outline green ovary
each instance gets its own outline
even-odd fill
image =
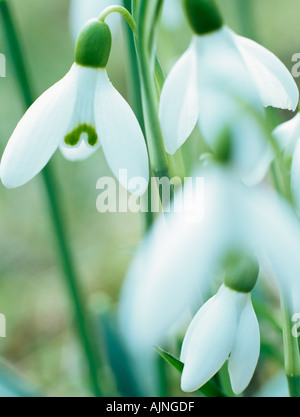
[[[66,135],[64,139],[66,145],[71,146],[75,146],[79,144],[81,136],[84,132],[88,135],[87,143],[92,147],[96,145],[98,141],[98,137],[95,129],[92,125],[84,124],[80,124],[79,126],[75,128],[72,132]]]

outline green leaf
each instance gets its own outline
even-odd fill
[[[155,346],[155,349],[162,358],[171,365],[178,371],[181,373],[183,372],[184,364],[169,353],[165,351],[157,346]],[[209,382],[203,386],[199,389],[199,392],[203,395],[207,397],[226,397],[226,396],[213,382]]]

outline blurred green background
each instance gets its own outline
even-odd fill
[[[10,363],[22,378],[45,395],[64,396],[79,396],[90,395],[82,367],[82,357],[73,328],[71,310],[55,247],[55,241],[42,182],[40,176],[18,190],[7,190],[0,185],[0,313],[6,314],[7,326],[7,339],[0,339],[0,356]],[[116,305],[124,275],[144,230],[144,220],[141,215],[125,214],[99,214],[96,209],[96,182],[99,177],[111,174],[100,149],[90,160],[79,163],[66,162],[57,151],[53,162],[59,186],[66,227],[81,281],[90,311],[95,318]],[[9,3],[16,19],[35,94],[39,95],[63,76],[69,69],[73,61],[73,43],[69,26],[69,0],[11,0]],[[300,8],[298,0],[251,0],[251,11],[246,9],[249,0],[218,0],[228,26],[240,34],[249,35],[275,53],[292,70],[292,55],[300,52]],[[7,56],[7,78],[0,78],[0,153],[2,153],[11,134],[24,112],[24,107],[11,59],[0,23],[0,52]],[[163,68],[167,72],[189,43],[190,33],[184,22],[180,30],[161,28],[158,49]],[[127,87],[126,44],[121,30],[115,37],[112,58],[109,65],[109,74],[113,83],[120,92],[130,100]],[[106,369],[104,373],[107,379],[103,383],[107,395],[116,395],[118,391],[110,370]],[[0,396],[9,395],[0,385]],[[252,23],[246,18],[253,13]],[[175,379],[177,386],[179,379],[176,374]]]

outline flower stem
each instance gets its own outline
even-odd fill
[[[239,15],[240,19],[240,24],[243,36],[253,39],[256,35],[254,19],[253,16],[254,12],[254,8],[253,1],[251,0],[243,0],[243,3],[239,0],[235,0],[236,2],[237,11]]]
[[[136,24],[131,14],[128,9],[122,6],[109,6],[102,11],[98,18],[98,20],[102,21],[104,22],[107,17],[111,14],[114,13],[118,13],[122,15],[125,19],[134,33],[136,32]]]
[[[282,308],[283,330],[284,349],[285,355],[285,372],[287,377],[289,389],[291,397],[300,397],[300,356],[298,340],[294,336],[292,330],[292,315],[288,303],[282,294],[281,301]]]
[[[285,371],[288,382],[290,397],[300,397],[300,355],[298,341],[293,335],[292,330],[292,325],[290,304],[291,294],[287,295],[285,292],[281,291],[282,328],[284,347],[284,353]],[[284,161],[283,161],[282,156],[279,150],[277,150],[277,159],[276,157],[277,166],[272,165],[271,170],[271,174],[273,178],[274,187],[279,194],[286,197],[290,204],[293,205],[289,183],[286,177]],[[281,182],[279,181],[276,168],[285,180]],[[270,139],[276,151],[276,143],[274,139]]]
[[[289,307],[290,303],[289,300],[291,297],[287,297],[287,295],[281,291],[281,300],[282,322],[282,326],[284,349],[284,354],[285,372],[287,379],[289,388],[290,396],[293,397],[300,397],[300,355],[298,341],[292,334],[292,324],[291,317],[292,315]],[[273,166],[271,173],[273,176],[274,185],[276,189],[279,194],[285,195],[287,192],[283,190],[278,180],[275,168]]]
[[[90,338],[89,326],[87,322],[87,317],[83,301],[81,297],[82,292],[79,285],[71,252],[63,225],[62,214],[58,203],[59,199],[56,186],[55,180],[49,164],[42,172],[45,188],[47,194],[51,218],[56,236],[62,267],[70,295],[71,300],[76,317],[76,322],[81,343],[87,362],[90,376],[91,384],[95,396],[100,397],[102,392],[99,387],[98,374],[98,358]],[[20,86],[26,109],[34,102],[32,88],[29,79],[25,62],[22,52],[13,17],[6,1],[0,0],[0,11],[2,15],[4,24],[4,28],[15,69],[19,85]]]
[[[99,387],[98,374],[99,363],[98,362],[98,356],[91,340],[91,335],[90,326],[87,320],[87,315],[84,303],[82,297],[81,298],[82,291],[79,285],[79,281],[75,270],[75,266],[73,261],[63,225],[62,214],[58,203],[59,199],[57,191],[56,182],[50,164],[48,164],[42,173],[49,204],[51,217],[55,232],[60,255],[62,268],[65,276],[76,319],[75,318],[84,354],[86,358],[90,374],[91,386],[96,397],[101,397],[101,391]]]
[[[131,27],[127,25],[127,31],[126,29],[129,54],[129,60],[130,66],[129,77],[130,75],[129,83],[131,92],[132,102],[132,106],[143,132],[145,137],[145,127],[143,111],[142,102],[141,91],[141,87],[139,73],[139,66],[135,46],[134,34],[135,32],[131,30]],[[145,227],[146,231],[150,230],[152,226],[156,216],[152,212],[151,202],[152,188],[151,180],[149,183],[147,196],[148,208],[147,212],[145,214]],[[128,11],[132,13],[132,0],[124,0],[124,5]],[[152,177],[152,171],[150,168],[150,177]]]
[[[170,174],[169,170],[168,161],[165,150],[163,140],[158,114],[157,97],[155,92],[156,90],[152,68],[152,59],[150,51],[153,46],[150,41],[152,37],[146,33],[147,24],[148,8],[153,6],[154,0],[150,2],[143,0],[140,2],[139,13],[139,19],[137,27],[136,40],[136,46],[139,64],[142,89],[142,94],[147,141],[151,163],[154,175],[159,178],[167,177],[170,178]],[[155,26],[155,22],[150,22],[152,23],[151,27]]]

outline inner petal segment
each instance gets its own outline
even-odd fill
[[[84,123],[82,123],[78,125],[78,126],[65,136],[64,141],[66,145],[74,147],[79,145],[81,140],[82,140],[82,135],[85,133],[87,137],[86,142],[89,146],[94,147],[98,142],[98,136],[94,126]]]

